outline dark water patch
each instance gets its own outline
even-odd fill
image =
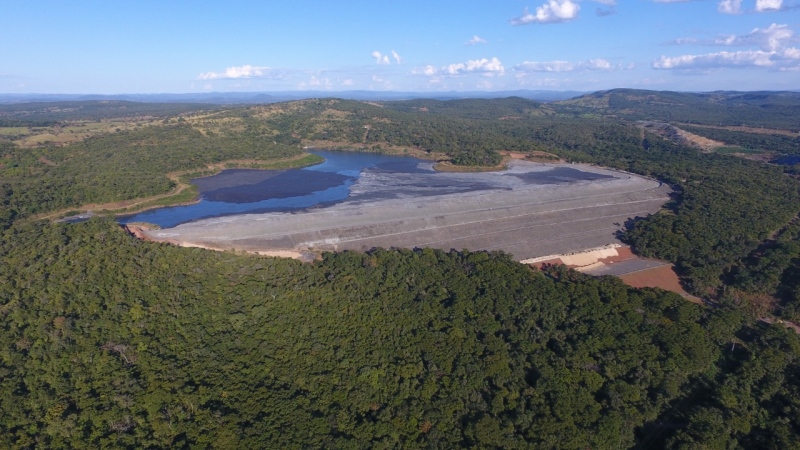
[[[251,203],[271,199],[283,199],[295,197],[304,192],[308,193],[322,191],[342,185],[348,181],[352,181],[354,177],[328,172],[301,171],[288,171],[277,174],[257,183],[247,185],[245,190],[243,185],[230,186],[201,193],[205,200],[217,202],[242,203]]]
[[[796,156],[786,156],[773,160],[772,162],[777,164],[784,165],[791,165],[800,164],[800,156],[794,155]]]
[[[226,188],[257,184],[287,172],[287,170],[270,170],[248,169],[230,169],[223,171],[216,175],[192,179],[191,183],[197,186],[201,194],[212,191]]]
[[[562,184],[571,183],[579,181],[594,181],[602,179],[610,179],[615,177],[591,172],[586,172],[567,167],[557,167],[550,170],[524,173],[511,173],[506,175],[515,177],[529,184],[537,184],[541,185],[552,184]]]
[[[408,173],[431,172],[419,167],[424,161],[415,158],[364,153],[320,151],[313,151],[325,159],[323,163],[299,169],[280,170],[236,169],[226,170],[216,175],[192,180],[200,192],[200,202],[192,205],[161,208],[121,218],[120,223],[140,222],[153,223],[165,228],[201,219],[251,213],[285,212],[332,205],[347,199],[350,194],[350,188],[364,171],[373,170],[388,173]]]
[[[344,184],[320,191],[294,197],[266,199],[258,202],[240,203],[203,200],[199,203],[192,205],[161,208],[122,218],[121,223],[139,222],[152,223],[156,224],[163,228],[173,227],[185,223],[206,218],[221,217],[231,215],[264,213],[271,212],[286,212],[305,209],[317,206],[321,207],[335,204],[347,198],[352,180],[348,180]]]

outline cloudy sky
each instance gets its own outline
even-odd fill
[[[496,0],[492,1],[412,0],[291,0],[221,2],[203,1],[0,0],[0,93],[175,93],[228,91],[320,90],[471,91],[530,89],[587,91],[620,87],[683,91],[800,89],[800,0]]]

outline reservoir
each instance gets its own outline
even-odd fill
[[[791,165],[800,164],[800,156],[795,155],[793,155],[788,156],[784,156],[780,158],[773,161],[775,163],[781,165]]]
[[[517,184],[568,184],[580,181],[590,181],[613,177],[563,166],[545,168],[532,172],[517,173],[513,171],[503,175],[509,182],[499,184],[477,174],[453,174],[434,171],[432,162],[410,157],[352,152],[313,151],[326,160],[321,164],[304,168],[284,170],[233,169],[224,171],[217,175],[191,180],[199,189],[200,201],[196,204],[155,209],[122,218],[121,223],[142,222],[157,224],[163,229],[203,219],[233,215],[301,211],[316,207],[330,206],[343,202],[364,202],[389,199],[414,198],[479,191],[503,190]]]
[[[193,179],[192,183],[199,187],[200,201],[196,204],[155,209],[122,218],[121,223],[142,222],[156,224],[164,228],[205,218],[239,214],[302,210],[310,207],[334,204],[346,199],[349,194],[349,188],[365,169],[411,173],[425,171],[433,172],[432,163],[416,158],[366,153],[322,151],[313,152],[326,159],[323,163],[299,169],[278,170],[238,169],[226,170],[214,176]]]

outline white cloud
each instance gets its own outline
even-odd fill
[[[391,50],[390,54],[384,54],[379,51],[372,52],[371,56],[375,59],[377,64],[383,65],[387,65],[391,64],[390,56],[398,64],[402,64],[402,58],[395,50]]]
[[[780,51],[769,51],[755,50],[732,52],[720,52],[698,55],[685,55],[674,57],[662,56],[651,64],[654,69],[701,69],[749,67],[754,68],[773,68],[783,70],[800,66],[800,50],[793,48]]]
[[[794,31],[784,24],[774,24],[774,23],[765,29],[755,28],[747,34],[742,36],[730,35],[719,36],[712,40],[699,40],[695,38],[677,38],[669,44],[685,45],[690,44],[709,46],[753,46],[765,51],[775,51],[786,48],[794,39]]]
[[[783,1],[781,0],[756,0],[756,5],[755,10],[758,12],[770,11],[774,11],[782,9],[782,5]]]
[[[266,77],[271,75],[271,70],[269,67],[259,66],[244,65],[240,66],[229,67],[223,72],[211,72],[201,73],[198,77],[199,80],[232,79],[242,79],[251,78]]]
[[[540,62],[526,61],[512,68],[518,72],[571,72],[587,70],[602,70],[607,71],[620,68],[612,66],[610,62],[604,59],[593,59],[576,63],[565,61],[556,61]]]
[[[421,75],[432,76],[438,73],[438,69],[434,66],[432,65],[428,65],[426,66],[412,69],[412,74],[417,75]]]
[[[794,48],[787,48],[782,52],[782,56],[784,59],[793,60],[800,60],[800,49]]]
[[[791,42],[794,32],[787,25],[783,24],[779,25],[774,23],[765,29],[756,28],[746,35],[742,36],[726,36],[718,38],[713,42],[716,44],[730,46],[743,46],[747,45],[758,46],[761,50],[768,51],[776,51],[786,47],[789,42]]]
[[[473,45],[481,43],[486,43],[488,42],[484,39],[476,35],[475,35],[465,44],[469,45]]]
[[[440,75],[444,75],[455,76],[472,73],[482,74],[485,76],[503,76],[506,70],[498,58],[494,57],[490,59],[485,58],[476,60],[470,60],[464,63],[456,63],[443,66],[439,68],[432,65],[428,65],[421,67],[416,67],[412,69],[411,74],[439,78]]]
[[[392,82],[386,79],[380,77],[374,74],[371,78],[372,81],[381,85],[380,88],[386,89],[390,89],[394,88],[394,86]],[[369,87],[374,89],[374,86]]]
[[[771,65],[770,54],[766,52],[759,51],[726,52],[711,53],[702,55],[685,55],[674,57],[670,57],[662,56],[653,63],[653,68],[658,69],[689,69],[708,68],[731,67],[759,66],[766,67]]]
[[[384,55],[380,52],[379,51],[375,51],[371,53],[372,57],[376,59],[376,63],[386,65],[390,64],[389,56],[388,55]]]
[[[482,73],[486,75],[504,75],[505,70],[498,58],[494,57],[490,60],[485,58],[478,60],[470,60],[465,63],[450,64],[443,69],[448,75],[456,75],[466,73]]]
[[[741,0],[721,0],[718,4],[718,12],[726,14],[739,14],[741,11]]]
[[[592,59],[587,61],[582,65],[588,70],[611,70],[612,68],[611,64],[607,60],[603,59]]]
[[[309,81],[308,85],[311,86],[319,87],[323,87],[327,88],[331,86],[331,81],[327,78],[317,78],[316,76],[312,75]]]
[[[565,61],[534,62],[531,61],[526,61],[514,67],[514,70],[525,72],[568,72],[576,70],[576,64]]]
[[[704,45],[733,46],[747,46],[753,49],[732,52],[726,51],[695,55],[684,55],[673,57],[662,56],[652,63],[652,67],[656,69],[676,69],[681,70],[743,67],[758,68],[768,68],[778,70],[794,70],[800,67],[800,49],[788,46],[794,41],[794,32],[786,24],[773,24],[766,28],[756,28],[746,35],[738,36],[733,35],[720,37],[710,42],[698,42]]]
[[[346,79],[342,81],[342,85],[345,86],[353,86],[354,84],[353,80],[351,79]]]
[[[513,25],[524,25],[534,23],[553,23],[569,21],[577,17],[580,10],[580,6],[571,0],[548,0],[547,4],[537,7],[535,13],[532,13],[526,8],[521,16],[510,20]]]

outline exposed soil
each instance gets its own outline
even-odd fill
[[[501,151],[498,153],[509,159],[526,160],[534,162],[547,162],[551,163],[560,162],[564,162],[561,158],[554,154],[542,151],[533,151],[528,153],[505,151]]]
[[[717,148],[726,146],[725,143],[706,138],[686,131],[668,123],[660,122],[655,122],[641,121],[636,124],[641,127],[666,138],[667,139],[677,143],[696,147],[705,152],[710,152]]]
[[[732,131],[736,131],[752,133],[764,134],[783,135],[793,137],[800,136],[800,133],[788,130],[773,129],[742,126],[716,126],[710,125],[688,124],[684,124],[686,125],[701,128],[722,129]]]
[[[507,169],[507,162],[513,158],[505,157],[501,163],[495,166],[467,166],[455,165],[447,161],[442,161],[438,162],[433,166],[434,170],[441,172],[463,173],[482,172],[489,172],[502,171]]]
[[[40,157],[39,159],[38,157],[38,161],[46,165],[53,167],[57,166],[58,165],[54,162],[44,157]]]
[[[688,300],[695,303],[702,304],[702,300],[686,292],[681,285],[678,277],[671,265],[666,265],[658,267],[622,275],[618,278],[630,286],[638,288],[648,287],[659,288],[677,293]]]

